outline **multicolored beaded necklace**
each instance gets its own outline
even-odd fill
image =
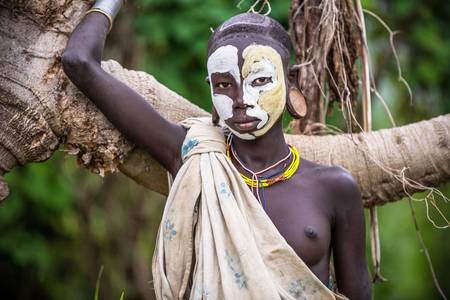
[[[255,172],[246,167],[241,161],[241,160],[235,151],[232,141],[232,135],[230,134],[227,141],[226,155],[231,161],[231,154],[234,158],[244,170],[253,175],[250,178],[243,174],[239,172],[241,176],[244,180],[247,185],[251,188],[252,192],[256,187],[256,195],[258,200],[263,207],[266,208],[266,202],[264,198],[264,188],[268,187],[278,182],[287,180],[293,176],[297,170],[299,166],[300,162],[300,157],[298,152],[296,148],[290,145],[289,146],[289,153],[283,158],[274,164],[262,170]],[[283,163],[287,162],[292,156],[291,162],[285,170],[268,177],[267,178],[260,175],[274,168]],[[261,190],[262,202],[259,192],[260,188]]]

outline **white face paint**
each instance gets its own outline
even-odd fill
[[[213,94],[212,98],[213,104],[218,114],[222,120],[226,120],[232,117],[233,115],[233,107],[232,109],[233,104],[233,100],[229,97],[227,95],[221,94]]]
[[[266,46],[253,44],[244,49],[242,54],[244,61],[241,73],[238,63],[238,50],[235,46],[229,45],[220,47],[211,54],[207,61],[208,74],[210,81],[212,73],[229,73],[234,78],[238,88],[240,88],[241,78],[241,74],[243,79],[242,87],[243,95],[243,102],[250,106],[246,110],[246,115],[257,118],[260,120],[253,132],[243,134],[229,128],[233,133],[242,139],[253,139],[266,133],[275,123],[284,111],[286,96],[286,87],[284,77],[284,71],[281,57],[277,51],[270,46]],[[214,106],[221,120],[221,123],[233,116],[233,100],[226,95],[220,94],[215,94],[213,90],[213,84],[211,84],[211,93]],[[266,83],[262,84],[256,82],[262,78],[268,79]]]
[[[242,68],[243,86],[243,98],[245,103],[254,107],[247,109],[247,114],[255,117],[261,120],[257,126],[257,130],[253,131],[252,136],[257,137],[263,135],[271,128],[280,117],[284,111],[286,99],[286,88],[284,72],[282,60],[280,55],[273,47],[254,44],[244,49],[242,54],[244,61]],[[258,81],[265,78],[266,83],[258,84]]]
[[[267,122],[269,117],[267,112],[262,109],[258,102],[261,93],[272,90],[277,84],[277,75],[275,71],[275,66],[267,59],[265,58],[251,65],[249,73],[244,80],[243,85],[243,99],[244,103],[253,106],[253,107],[247,109],[247,115],[255,117],[261,120],[257,125],[257,129],[261,129]],[[253,86],[253,82],[259,78],[270,78],[270,82],[264,85]]]
[[[228,45],[217,48],[209,57],[207,62],[208,76],[211,83],[211,75],[214,73],[230,73],[235,80],[238,85],[240,85],[240,73],[238,63],[238,50],[235,46],[229,45]],[[233,100],[229,97],[223,94],[215,94],[213,90],[213,86],[214,85],[210,84],[213,104],[219,116],[223,121],[228,119],[232,117],[233,113],[232,108],[233,104]]]

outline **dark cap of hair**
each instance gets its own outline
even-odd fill
[[[251,36],[260,36],[265,39],[269,39],[279,45],[281,49],[286,53],[284,53],[288,58],[291,48],[292,48],[289,36],[287,32],[280,23],[270,17],[254,13],[242,13],[228,19],[215,30],[209,39],[208,44],[208,56],[216,49],[218,44],[223,44],[227,39],[239,37],[245,38]]]

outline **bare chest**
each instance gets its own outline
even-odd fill
[[[290,182],[278,183],[264,190],[261,199],[265,207],[266,212],[280,233],[299,256],[310,267],[321,265],[327,268],[330,254],[331,234],[331,219],[328,207],[324,205],[325,196],[323,192],[296,180]]]

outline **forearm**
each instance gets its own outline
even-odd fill
[[[100,63],[102,56],[105,40],[109,30],[109,20],[103,15],[99,13],[90,13],[83,18],[71,35],[64,53],[64,56],[73,56],[95,62]]]
[[[109,18],[98,12],[88,13],[71,35],[62,59],[63,69],[72,82],[98,107],[111,123],[131,141],[146,150],[159,162],[174,175],[181,163],[180,151],[182,142],[186,133],[180,125],[174,124],[165,119],[138,93],[102,69],[100,64],[105,41],[111,24]],[[98,0],[97,3],[116,4],[121,0]]]
[[[357,275],[340,276],[340,278],[337,278],[337,283],[338,291],[343,294],[347,297],[352,300],[371,300],[372,298],[371,294],[372,286],[370,278],[366,268],[363,270],[358,270],[347,268],[348,273],[352,272]],[[344,277],[352,277],[351,279],[347,279]],[[362,262],[363,264],[366,262]]]
[[[82,89],[83,87],[83,79],[89,70],[95,68],[100,68],[100,64],[104,47],[106,37],[112,25],[112,21],[120,8],[122,4],[122,0],[99,0],[94,5],[87,15],[83,18],[70,37],[62,59],[63,66],[66,73],[73,82]]]

